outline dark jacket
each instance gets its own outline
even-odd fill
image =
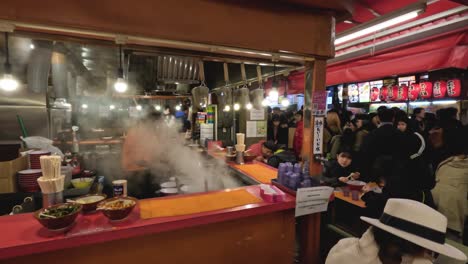
[[[281,125],[277,128],[278,130],[275,138],[274,127],[272,123],[269,127],[268,125],[267,138],[268,141],[273,141],[278,145],[280,145],[287,146],[288,142],[288,128],[282,128]]]
[[[273,156],[268,159],[267,164],[275,168],[278,168],[279,164],[287,162],[296,163],[297,160],[295,155],[293,152],[281,149],[275,152]]]
[[[352,164],[349,166],[345,168],[340,165],[336,160],[335,160],[328,162],[325,166],[324,175],[323,173],[324,178],[323,179],[326,184],[331,186],[334,187],[347,185],[337,180],[341,177],[346,177],[350,175],[351,173],[356,172],[356,171],[352,165]]]
[[[429,191],[433,186],[433,177],[430,173],[428,164],[426,164],[422,158],[412,159],[410,157],[419,139],[412,133],[402,133],[391,125],[384,125],[370,133],[364,142],[359,157],[362,180],[378,182],[383,179],[385,185],[380,195],[372,192],[366,193],[362,198],[370,210],[374,210],[376,215],[382,212],[386,202],[390,198],[403,198],[416,200],[431,205],[432,202]]]

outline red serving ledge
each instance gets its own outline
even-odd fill
[[[271,203],[263,202],[228,209],[181,216],[156,218],[144,220],[140,219],[137,207],[127,221],[117,224],[112,224],[100,213],[85,215],[79,215],[74,226],[64,234],[52,234],[40,225],[31,213],[0,217],[1,234],[0,239],[0,259],[5,259],[27,255],[104,242],[163,232],[196,226],[220,222],[295,208],[295,198],[287,194],[284,202]],[[244,189],[259,197],[260,189],[258,185],[241,187],[237,189]],[[228,190],[216,191],[211,193],[230,191]],[[196,196],[201,194],[190,194],[187,196]],[[173,199],[173,197],[166,197],[161,199]]]

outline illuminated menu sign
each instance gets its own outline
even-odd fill
[[[349,102],[351,103],[355,103],[359,102],[359,89],[357,85],[358,84],[349,84],[348,87],[348,92]]]
[[[377,80],[379,81],[374,81],[370,82],[370,101],[373,102],[380,102],[380,90],[383,86],[383,81],[381,80]]]
[[[368,82],[364,82],[362,83],[358,83],[359,97],[359,102],[364,103],[370,102],[370,83]]]

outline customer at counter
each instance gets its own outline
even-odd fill
[[[268,141],[262,144],[262,151],[263,161],[270,166],[275,167],[273,168],[278,168],[279,164],[287,162],[296,163],[297,160],[294,153],[292,152],[278,147],[278,145],[271,141]]]
[[[336,160],[329,161],[325,168],[323,180],[326,184],[333,187],[344,186],[347,181],[351,179],[349,177],[355,180],[359,178],[360,174],[361,173],[357,172],[352,163],[352,155],[351,151],[341,151],[338,155]]]
[[[440,253],[441,254],[459,260],[466,261],[467,257],[463,252],[445,243],[445,234],[447,226],[447,221],[446,217],[435,210],[421,203],[412,200],[400,199],[390,199],[386,205],[384,212],[379,220],[366,217],[360,218],[372,226],[365,232],[361,238],[346,238],[339,241],[330,251],[326,260],[326,264],[358,263],[363,264],[398,264],[402,263],[409,264],[426,264],[433,263]]]

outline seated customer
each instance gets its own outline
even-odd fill
[[[439,254],[443,255],[466,262],[467,258],[465,254],[459,250],[445,243],[445,239],[447,224],[447,218],[443,215],[428,206],[413,200],[401,199],[389,199],[385,207],[383,215],[378,219],[363,217],[360,218],[372,226],[363,234],[361,238],[346,238],[339,241],[330,251],[326,260],[325,264],[352,264],[356,263],[363,264],[385,264],[389,263],[422,264],[426,264],[433,263]]]
[[[273,167],[278,168],[279,164],[281,163],[290,162],[294,163],[297,161],[294,153],[290,151],[285,150],[278,147],[275,143],[271,141],[268,141],[262,144],[262,153],[264,160],[264,162]]]
[[[352,164],[352,155],[350,151],[341,151],[338,155],[336,160],[331,160],[326,166],[322,180],[328,185],[335,187],[340,186],[344,186],[348,176],[352,175],[352,178],[355,179],[359,178],[359,173],[357,172]]]

